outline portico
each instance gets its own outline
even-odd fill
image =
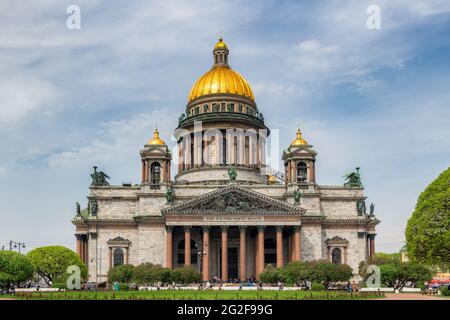
[[[247,279],[262,272],[267,264],[271,264],[275,267],[281,267],[292,261],[301,261],[301,225],[276,226],[270,225],[224,225],[187,226],[183,225],[173,225],[167,228],[166,238],[167,256],[167,266],[171,268],[185,266],[192,266],[200,272],[204,281],[217,277],[225,281],[238,278],[242,280]]]
[[[166,239],[167,261],[166,265],[170,268],[184,266],[192,266],[202,273],[202,278],[206,281],[216,277],[226,281],[231,278],[245,280],[262,272],[267,264],[271,264],[276,267],[280,267],[291,261],[301,260],[301,215],[303,209],[274,200],[236,185],[231,185],[221,190],[211,192],[200,197],[163,210],[167,226]],[[212,203],[214,210],[208,208]]]

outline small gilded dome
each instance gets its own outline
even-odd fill
[[[302,134],[299,128],[297,131],[297,135],[296,139],[294,139],[291,143],[291,147],[296,147],[304,145],[308,145],[308,142],[302,138]]]
[[[222,37],[220,37],[218,42],[216,44],[214,48],[214,50],[219,49],[228,50],[228,48],[225,42],[224,43]]]
[[[165,145],[165,143],[159,136],[159,132],[157,128],[156,128],[154,132],[154,134],[153,138],[149,141],[148,145]]]
[[[228,49],[222,38],[219,38],[219,40],[215,46],[213,51],[214,57],[214,63],[213,67],[196,81],[191,90],[188,97],[188,103],[200,97],[216,94],[232,94],[242,96],[254,101],[255,99],[252,90],[250,86],[243,76],[242,76],[237,72],[231,69],[228,63]],[[221,51],[222,48],[226,51]]]
[[[271,184],[275,184],[279,181],[278,180],[274,175],[269,175],[268,178],[268,183]]]

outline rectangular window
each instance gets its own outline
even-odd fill
[[[209,107],[208,104],[204,104],[203,108],[204,110],[202,111],[207,112],[208,112]]]

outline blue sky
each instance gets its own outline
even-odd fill
[[[38,2],[2,0],[0,4],[0,230],[0,247],[11,239],[25,241],[29,248],[51,244],[61,244],[74,248],[74,229],[70,222],[75,212],[75,202],[86,203],[91,167],[95,164],[112,176],[111,183],[120,184],[124,181],[140,182],[139,150],[151,136],[155,123],[168,143],[179,114],[184,110],[191,85],[212,65],[212,48],[221,30],[230,50],[230,64],[248,80],[255,93],[257,103],[271,129],[280,129],[281,147],[287,146],[300,125],[305,137],[319,153],[317,174],[319,183],[326,185],[342,184],[345,173],[360,165],[369,203],[376,202],[376,214],[382,221],[378,228],[377,251],[395,252],[402,246],[404,227],[419,194],[438,174],[449,166],[450,72],[450,3],[446,1],[218,1],[77,1],[43,0]],[[81,30],[66,29],[66,7],[75,3],[81,7]],[[370,30],[366,28],[367,7],[373,3],[381,8],[381,30]]]

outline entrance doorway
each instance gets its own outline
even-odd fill
[[[234,278],[234,279],[238,278],[239,273],[238,270],[238,249],[237,247],[233,247],[228,249],[228,272],[229,278]]]
[[[239,274],[238,265],[239,261],[238,260],[238,248],[236,247],[229,247],[228,250],[228,275],[229,279],[234,278],[238,278]],[[219,257],[219,263],[220,269],[221,271],[222,261],[222,248],[220,248]],[[222,274],[222,271],[219,273]]]

